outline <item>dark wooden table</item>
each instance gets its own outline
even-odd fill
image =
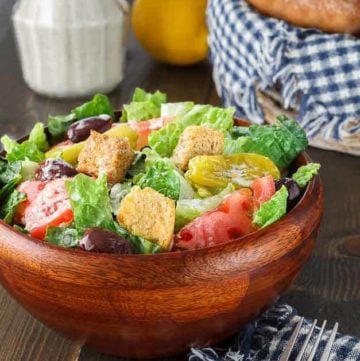
[[[309,150],[313,160],[322,163],[321,173],[325,189],[325,211],[321,231],[314,252],[299,276],[282,300],[296,307],[301,314],[310,317],[340,322],[340,331],[360,336],[360,159],[349,155],[314,149]],[[115,358],[99,354],[93,350],[65,339],[41,324],[20,307],[0,285],[0,361],[109,361]],[[1,133],[19,137],[27,133],[35,121],[46,121],[48,114],[62,114],[78,104],[80,100],[57,100],[40,97],[27,88],[22,79],[9,21],[10,12],[13,0],[1,0],[0,9],[0,115]],[[125,79],[119,88],[110,95],[112,103],[118,107],[128,100],[136,85],[149,90],[160,89],[168,94],[171,101],[190,100],[200,103],[220,104],[211,79],[211,69],[208,63],[186,68],[179,68],[160,64],[150,58],[131,37],[128,55]]]

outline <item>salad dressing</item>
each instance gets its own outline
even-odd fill
[[[20,0],[16,4],[13,11],[13,23],[25,82],[35,91],[41,94],[58,97],[70,97],[83,96],[99,92],[109,93],[122,81],[125,52],[125,39],[128,11],[127,3],[121,0]]]

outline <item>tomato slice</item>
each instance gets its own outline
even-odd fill
[[[65,179],[57,179],[47,183],[34,200],[30,203],[26,209],[24,218],[25,222],[25,227],[33,237],[42,240],[45,238],[46,230],[48,226],[65,226],[71,223],[74,217],[70,202],[65,187]]]
[[[276,192],[274,178],[270,175],[256,179],[252,182],[251,188],[253,189],[255,201],[258,207],[261,203],[268,201]]]
[[[34,181],[25,181],[19,185],[17,189],[18,191],[26,194],[27,198],[27,200],[19,204],[17,208],[16,213],[14,217],[14,221],[16,224],[20,224],[24,225],[25,223],[25,212],[27,208],[30,204],[44,188],[46,184],[46,182]]]
[[[148,145],[148,137],[150,133],[154,130],[158,130],[170,122],[174,120],[175,116],[168,116],[166,117],[156,118],[145,121],[140,121],[138,122],[134,121],[130,121],[127,123],[132,129],[136,131],[138,135],[137,146],[138,150]]]
[[[174,249],[184,249],[188,250],[200,248],[222,243],[248,234],[256,229],[252,222],[252,215],[254,207],[254,200],[249,190],[244,189],[240,189],[227,196],[217,209],[205,213],[183,228],[174,236]]]

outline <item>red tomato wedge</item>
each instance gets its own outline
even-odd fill
[[[14,219],[15,223],[20,224],[25,224],[25,220],[24,218],[26,209],[30,204],[44,188],[46,184],[46,182],[34,181],[26,181],[22,183],[21,183],[18,188],[17,190],[20,192],[25,193],[27,197],[27,200],[19,204],[17,208],[16,213]]]
[[[254,207],[254,201],[250,190],[244,189],[240,189],[227,196],[217,209],[205,213],[184,227],[175,235],[174,242],[174,248],[177,249],[189,250],[201,248],[225,242],[245,235],[257,229],[252,223],[252,215]]]
[[[74,217],[65,187],[65,179],[57,179],[47,183],[34,200],[30,202],[30,203],[26,209],[24,218],[25,222],[25,227],[33,237],[42,240],[45,238],[46,230],[48,226],[64,226],[70,224],[73,220]]]
[[[252,183],[251,187],[253,190],[255,201],[257,206],[269,200],[275,193],[276,192],[274,178],[270,175],[263,177],[254,180]]]
[[[175,119],[175,116],[167,116],[169,117],[164,117],[152,119],[145,121],[140,121],[138,122],[134,121],[130,121],[127,123],[131,128],[137,132],[138,136],[137,145],[137,149],[139,150],[144,147],[148,145],[148,136],[152,131],[161,129],[161,128]]]

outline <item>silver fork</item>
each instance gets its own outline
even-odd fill
[[[288,361],[289,358],[293,350],[304,320],[304,317],[301,317],[298,322],[283,352],[279,360],[280,361]],[[336,322],[329,337],[324,350],[321,356],[320,361],[327,361],[330,355],[331,349],[335,340],[336,335],[338,327],[338,323]],[[295,361],[301,361],[310,340],[314,331],[315,327],[317,323],[317,319],[315,319],[312,324],[309,332],[307,336]],[[319,344],[325,328],[327,321],[325,320],[322,324],[321,328],[313,346],[310,354],[306,361],[312,361],[318,348]]]

